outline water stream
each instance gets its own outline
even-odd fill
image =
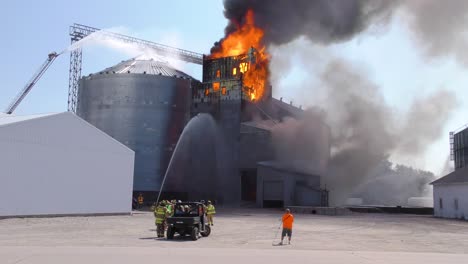
[[[177,143],[160,186],[157,201],[158,202],[163,191],[168,177],[172,178],[170,186],[173,189],[182,190],[189,193],[195,193],[195,196],[214,196],[216,191],[216,181],[219,170],[219,164],[217,154],[219,145],[219,137],[216,122],[210,114],[198,114],[189,121],[185,127]]]

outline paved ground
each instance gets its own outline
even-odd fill
[[[292,246],[271,246],[278,231],[280,211],[264,210],[226,210],[218,209],[219,213],[215,220],[212,236],[194,242],[187,239],[177,239],[170,241],[155,238],[154,221],[153,214],[146,212],[135,212],[133,216],[34,218],[0,220],[0,263],[128,263],[132,262],[152,263],[160,258],[169,259],[176,263],[185,263],[189,259],[200,260],[206,263],[267,263],[377,263],[468,263],[468,222],[437,219],[425,216],[366,214],[336,217],[311,215],[296,215]]]

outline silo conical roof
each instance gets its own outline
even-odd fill
[[[127,73],[136,74],[141,74],[156,75],[173,77],[194,79],[193,77],[187,74],[172,67],[169,63],[152,59],[148,60],[136,59],[132,59],[124,61],[114,66],[105,69],[95,74],[113,73],[114,74],[129,74]]]

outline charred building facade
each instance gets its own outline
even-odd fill
[[[252,88],[245,86],[243,80],[244,74],[254,60],[253,53],[250,56],[246,55],[213,59],[206,57],[204,60],[202,85],[193,89],[192,102],[192,116],[202,113],[209,113],[216,121],[220,131],[221,139],[220,156],[223,160],[220,164],[220,174],[217,179],[219,192],[216,194],[216,198],[219,202],[228,204],[237,203],[241,200],[242,190],[241,191],[242,178],[239,176],[243,173],[245,182],[249,180],[248,171],[244,171],[241,167],[242,162],[241,159],[241,133],[242,123],[248,121],[252,120],[253,110],[255,102],[252,102]],[[259,152],[253,160],[258,160],[262,156],[266,156],[263,158],[270,158],[267,153],[270,146],[266,143],[264,147],[255,148],[254,145],[249,146]],[[260,143],[262,139],[257,140],[252,140],[252,143]],[[263,136],[268,137],[267,133]]]
[[[191,113],[192,117],[202,113],[208,113],[215,119],[218,126],[222,145],[217,156],[223,161],[218,162],[220,169],[216,181],[217,185],[215,199],[219,202],[227,204],[237,204],[241,202],[254,203],[261,207],[280,206],[297,204],[306,205],[324,205],[328,203],[320,184],[320,175],[314,175],[289,169],[275,160],[275,153],[272,141],[272,129],[286,117],[299,118],[303,113],[302,109],[276,99],[272,98],[272,86],[266,85],[263,89],[261,98],[255,98],[255,87],[248,87],[244,79],[245,73],[256,64],[256,51],[252,49],[248,54],[237,56],[218,58],[204,57],[202,84],[192,88],[192,98]],[[310,196],[304,193],[309,190]]]

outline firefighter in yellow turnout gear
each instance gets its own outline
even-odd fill
[[[162,201],[161,203],[160,201],[159,206],[158,205],[155,209],[154,214],[156,218],[155,222],[156,226],[157,237],[164,237],[165,227],[165,223],[167,210],[165,205]]]
[[[166,210],[167,208],[166,215],[168,217],[169,217],[173,215],[174,208],[175,204],[174,201],[170,201],[172,202],[167,202],[166,205]]]
[[[208,201],[207,211],[208,223],[208,224],[212,226],[214,225],[213,220],[214,214],[216,214],[216,213],[214,205],[210,202],[212,201]]]
[[[166,214],[165,218],[164,225],[165,230],[167,230],[168,226],[167,222],[167,218],[173,216],[174,210],[174,205],[176,204],[171,201],[165,201],[166,209]]]

